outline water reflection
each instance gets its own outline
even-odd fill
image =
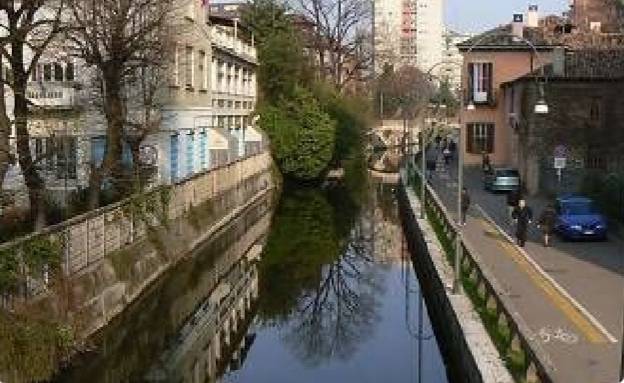
[[[371,252],[364,237],[352,229],[358,210],[357,205],[348,199],[346,190],[334,189],[330,192],[321,192],[314,190],[298,189],[285,194],[277,211],[273,227],[261,265],[261,286],[260,318],[268,324],[283,327],[283,339],[293,353],[306,365],[312,367],[334,358],[347,359],[356,351],[364,333],[370,332],[378,318],[376,314],[378,292],[381,288],[376,270],[372,266]]]
[[[431,327],[403,237],[394,194],[396,184],[379,179],[369,185],[363,201],[352,201],[348,190],[338,188],[327,191],[300,189],[285,192],[276,212],[272,228],[260,266],[260,286],[259,319],[251,329],[257,338],[242,368],[225,374],[225,382],[320,382],[375,381],[410,382],[416,381],[446,382],[446,372]]]
[[[61,382],[117,383],[122,382],[193,382],[214,381],[218,375],[228,368],[233,355],[238,359],[248,347],[252,337],[245,336],[258,295],[258,283],[257,260],[270,225],[270,205],[268,197],[249,209],[221,231],[195,254],[174,268],[152,286],[139,302],[128,307],[123,313],[92,340],[93,351],[75,359],[72,365],[55,380]]]
[[[76,360],[56,381],[61,382],[230,382],[331,382],[370,381],[446,383],[445,370],[404,242],[394,194],[396,185],[382,177],[358,190],[340,186],[327,190],[299,188],[285,190],[273,215],[267,200],[263,201],[241,216],[195,254],[153,285],[141,301],[131,306],[93,340],[93,351]]]

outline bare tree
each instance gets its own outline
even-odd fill
[[[380,110],[380,118],[391,117],[391,118],[398,117],[410,119],[414,119],[420,115],[428,106],[431,98],[434,92],[434,87],[427,75],[414,66],[403,66],[397,69],[387,66],[382,74],[377,80],[376,88],[377,100],[376,105],[383,106],[383,110]]]
[[[86,65],[94,69],[103,113],[106,120],[106,147],[102,163],[91,168],[89,205],[95,208],[99,203],[99,194],[103,180],[109,177],[118,188],[124,181],[122,166],[123,143],[126,137],[126,128],[128,127],[129,95],[132,88],[140,84],[136,78],[148,72],[152,74],[169,61],[162,58],[170,56],[169,32],[173,26],[169,22],[172,17],[175,6],[171,0],[68,0],[70,4],[71,22],[74,27],[68,37],[72,54],[84,61]],[[155,93],[148,90],[146,94],[153,94],[142,100],[152,102],[155,98]],[[145,132],[151,129],[143,123],[141,130]],[[137,124],[131,124],[136,132]],[[145,134],[133,135],[138,138]]]
[[[313,38],[311,44],[319,64],[320,76],[324,78],[329,77],[339,89],[343,88],[348,81],[352,80],[356,73],[370,63],[371,55],[365,54],[363,49],[368,37],[362,32],[370,22],[370,2],[363,0],[295,0],[294,7],[302,12],[304,17],[312,21],[313,27]]]
[[[45,225],[45,183],[38,171],[30,147],[30,137],[28,129],[29,109],[30,104],[27,95],[28,78],[63,28],[61,16],[65,5],[64,0],[46,0],[16,1],[2,0],[0,4],[0,12],[3,22],[0,28],[4,29],[3,37],[0,38],[0,54],[8,61],[10,75],[3,78],[2,86],[8,85],[13,93],[14,101],[13,110],[18,161],[29,193],[31,213],[35,221],[35,228],[40,228]],[[6,152],[11,127],[11,123],[7,115],[5,100],[0,108],[0,159],[10,159],[10,154]],[[4,177],[7,169],[4,164],[0,169],[0,176]]]

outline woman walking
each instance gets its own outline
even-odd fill
[[[532,210],[526,205],[526,201],[522,198],[521,198],[516,209],[514,210],[513,214],[513,218],[516,223],[516,233],[517,243],[520,247],[524,247],[527,237],[528,226],[532,221],[533,217]]]
[[[544,247],[550,247],[550,238],[553,232],[556,220],[556,212],[552,204],[549,204],[542,212],[538,222],[538,227],[542,230]]]

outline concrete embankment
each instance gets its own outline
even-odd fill
[[[160,189],[87,214],[37,234],[34,238],[46,237],[61,242],[61,256],[64,279],[36,292],[25,304],[34,312],[39,312],[56,321],[66,323],[74,329],[80,340],[86,338],[104,326],[127,307],[164,273],[235,218],[259,203],[264,204],[273,189],[271,170],[272,161],[270,153],[266,152],[219,167],[183,181],[171,187]],[[4,246],[5,249],[19,251],[32,238],[25,238]]]
[[[433,229],[426,219],[419,219],[420,203],[412,189],[402,183],[398,196],[403,225],[409,247],[426,299],[428,308],[437,338],[449,367],[449,374],[452,381],[467,383],[479,382],[490,383],[510,383],[514,381],[504,364],[472,304],[466,295],[452,293],[453,277],[453,270],[445,258],[445,253]]]

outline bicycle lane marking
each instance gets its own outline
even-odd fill
[[[543,291],[555,305],[584,335],[590,342],[598,344],[608,342],[617,344],[617,340],[599,323],[595,317],[577,301],[571,297],[569,293],[550,276],[525,252],[513,245],[513,240],[503,229],[498,226],[480,206],[476,205],[477,209],[482,213],[485,219],[479,220],[484,228],[500,236],[497,241],[504,250],[521,269],[529,276],[533,283]]]

